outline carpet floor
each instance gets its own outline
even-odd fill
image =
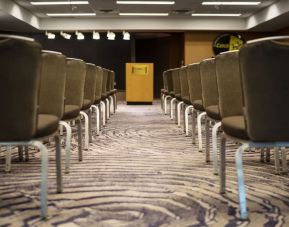
[[[29,162],[19,162],[17,158],[17,149],[14,150],[12,168],[10,173],[4,173],[4,151],[0,152],[0,226],[39,226],[86,227],[90,226],[105,227],[121,226],[121,227],[192,226],[289,226],[289,181],[288,176],[279,176],[274,174],[274,162],[273,157],[270,163],[260,163],[260,152],[244,152],[244,162],[246,186],[250,219],[246,221],[239,221],[236,173],[235,169],[234,154],[237,146],[229,142],[227,148],[227,192],[224,196],[219,194],[219,178],[213,174],[212,163],[205,163],[205,153],[198,152],[197,145],[192,144],[191,137],[184,137],[183,128],[178,128],[168,117],[162,114],[159,103],[146,106],[128,106],[120,103],[116,114],[112,116],[108,123],[99,136],[95,137],[88,151],[84,151],[84,159],[79,163],[75,141],[71,157],[71,173],[63,176],[64,192],[56,195],[55,172],[55,155],[51,148],[49,160],[49,218],[44,221],[39,218],[40,157],[37,151],[31,149]]]

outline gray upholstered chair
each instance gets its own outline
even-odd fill
[[[193,106],[192,105],[190,99],[189,88],[187,76],[187,67],[185,66],[180,69],[180,77],[181,93],[181,97],[183,102],[182,104],[184,124],[184,131],[186,134],[187,136],[188,132],[188,109]],[[180,126],[180,119],[179,117],[178,122],[179,128]],[[180,111],[180,107],[179,110],[177,111]]]
[[[163,83],[163,88],[161,90],[161,108],[164,112],[164,100],[166,95],[168,95],[168,71],[164,71],[162,75]]]
[[[66,61],[66,76],[65,99],[65,105],[64,114],[62,120],[71,123],[75,121],[77,123],[78,141],[78,149],[79,161],[82,161],[82,124],[80,114],[81,109],[83,105],[84,90],[86,71],[86,66],[85,62],[79,59],[67,58]]]
[[[214,125],[213,130],[213,141],[212,146],[214,166],[214,174],[218,174],[217,142],[217,132],[220,127],[225,123],[225,127],[228,125],[234,124],[234,122],[240,122],[241,129],[240,127],[235,127],[236,131],[242,130],[243,125],[244,127],[243,104],[242,87],[241,82],[239,66],[239,51],[227,51],[229,52],[224,52],[217,56],[216,57],[216,70],[217,84],[219,96],[219,106],[220,116],[222,121]]]
[[[91,107],[95,100],[95,93],[97,76],[96,73],[96,67],[94,64],[90,63],[86,63],[86,74],[85,79],[84,94],[84,98],[83,102],[82,111],[87,113],[88,117],[88,127],[84,128],[87,130],[86,133],[86,135],[88,130],[89,138],[89,142],[92,142],[92,122],[91,111]],[[88,143],[88,141],[85,142]]]
[[[115,113],[117,108],[117,98],[116,93],[117,95],[117,89],[115,89],[115,72],[113,71],[111,71],[111,94],[113,106],[113,113]]]
[[[182,101],[181,98],[181,88],[180,81],[179,68],[174,68],[176,69],[172,69],[172,76],[173,92],[171,92],[172,97],[174,97],[171,100],[171,113],[170,113],[172,121],[174,118],[175,115],[175,122],[177,125],[178,119],[178,113],[177,109],[178,103]],[[176,112],[175,113],[175,114],[172,113]]]
[[[209,128],[211,123],[215,124],[221,120],[218,103],[218,95],[219,97],[218,91],[216,75],[216,68],[215,59],[213,58],[208,58],[210,59],[203,60],[200,64],[201,85],[202,87],[202,98],[203,104],[205,111],[205,124],[206,144],[205,148],[206,152],[206,162],[210,161],[210,143]],[[212,137],[216,136],[216,134],[212,136]],[[217,147],[217,144],[213,145]],[[213,141],[216,143],[216,140]]]
[[[57,192],[62,192],[61,159],[60,138],[58,132],[58,128],[59,120],[57,115],[42,113],[38,113],[38,98],[40,78],[41,60],[41,46],[32,39],[22,37],[1,35],[0,38],[0,63],[1,67],[0,78],[0,105],[6,107],[5,111],[1,111],[0,124],[0,146],[7,146],[6,155],[6,170],[9,171],[11,164],[11,146],[33,146],[39,148],[41,155],[41,187],[40,191],[41,213],[42,217],[46,218],[48,209],[47,204],[48,180],[48,151],[41,141],[54,136],[56,144],[56,156]]]
[[[172,74],[172,70],[167,70],[166,72],[165,70],[167,81],[167,93],[164,97],[164,113],[166,116],[167,112],[167,101],[172,99],[174,97],[173,92],[174,94],[173,89]]]
[[[201,124],[201,120],[204,115],[205,115],[203,103],[202,98],[202,90],[200,74],[200,63],[195,63],[188,66],[187,76],[188,80],[190,97],[190,100],[193,106],[192,111],[192,139],[194,144],[195,142],[195,133],[196,123],[195,119],[197,114],[198,114],[197,118],[198,138],[199,150],[201,153],[202,149],[202,143]]]
[[[240,49],[239,57],[243,95],[244,99],[244,118],[231,120],[230,124],[222,122],[224,134],[221,144],[221,160],[223,191],[225,193],[225,142],[227,137],[243,144],[237,150],[235,157],[238,181],[240,213],[241,219],[247,219],[248,217],[242,159],[243,151],[249,148],[274,148],[276,173],[280,173],[280,158],[279,153],[282,149],[281,161],[282,159],[282,172],[287,174],[287,162],[286,158],[287,152],[283,147],[289,147],[289,119],[288,121],[289,110],[286,104],[289,96],[289,69],[288,65],[289,59],[289,45],[276,42],[271,40],[266,39],[263,41],[252,41]],[[274,103],[274,108],[264,108],[269,103]],[[289,39],[289,36],[283,38]]]
[[[107,87],[108,73],[107,69],[103,68],[102,69],[103,73],[102,88],[101,100],[103,104],[105,104],[103,108],[103,112],[105,117],[103,119],[103,125],[105,126],[106,123],[109,117],[109,101],[107,95]]]

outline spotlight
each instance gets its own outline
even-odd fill
[[[115,33],[113,32],[108,31],[107,34],[108,41],[109,40],[115,40]]]
[[[100,35],[99,32],[97,32],[93,31],[93,39],[98,40],[100,39]]]
[[[123,31],[123,40],[130,40],[130,33]]]
[[[71,35],[62,31],[61,30],[60,34],[63,38],[68,39],[72,38],[71,37]]]
[[[51,33],[46,31],[45,35],[46,35],[48,39],[55,39],[55,34]]]
[[[85,38],[84,34],[80,32],[76,31],[75,33],[77,37],[78,40],[84,40]]]

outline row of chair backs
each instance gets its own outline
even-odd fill
[[[0,37],[0,65],[1,69],[0,74],[1,78],[0,89],[0,103],[2,110],[0,114],[0,141],[25,140],[30,139],[36,133],[38,95],[40,79],[41,61],[41,46],[33,40],[9,39],[11,38]]]
[[[207,59],[201,62],[200,65],[200,75],[201,79],[202,95],[202,99],[204,108],[206,108],[210,106],[213,106],[218,105],[218,92],[216,74],[216,69],[215,60],[216,59],[212,58],[211,59]]]
[[[96,69],[97,79],[96,77],[96,82],[95,97],[95,101],[98,102],[99,102],[99,101],[101,98],[102,91],[103,77],[103,69],[101,67],[97,66]]]

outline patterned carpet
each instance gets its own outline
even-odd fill
[[[112,117],[100,136],[95,138],[89,150],[84,152],[84,160],[80,163],[77,159],[77,151],[76,146],[72,154],[71,174],[63,176],[64,186],[64,194],[55,194],[55,175],[54,152],[50,151],[49,180],[49,217],[47,221],[40,220],[39,215],[39,152],[31,151],[30,162],[18,162],[15,149],[11,173],[4,173],[4,153],[0,153],[0,226],[60,226],[64,227],[89,226],[105,227],[118,226],[134,227],[159,226],[289,226],[289,182],[287,176],[274,176],[273,158],[269,164],[260,163],[260,153],[246,152],[244,158],[245,172],[250,220],[245,222],[239,221],[238,216],[237,189],[234,162],[234,155],[235,145],[229,143],[228,150],[228,158],[227,179],[228,193],[223,196],[219,195],[219,178],[212,174],[212,163],[206,164],[204,153],[199,153],[196,146],[192,145],[191,138],[183,136],[183,129],[178,128],[168,117],[163,115],[158,104],[150,106],[127,106],[123,104],[119,105],[116,115]]]

